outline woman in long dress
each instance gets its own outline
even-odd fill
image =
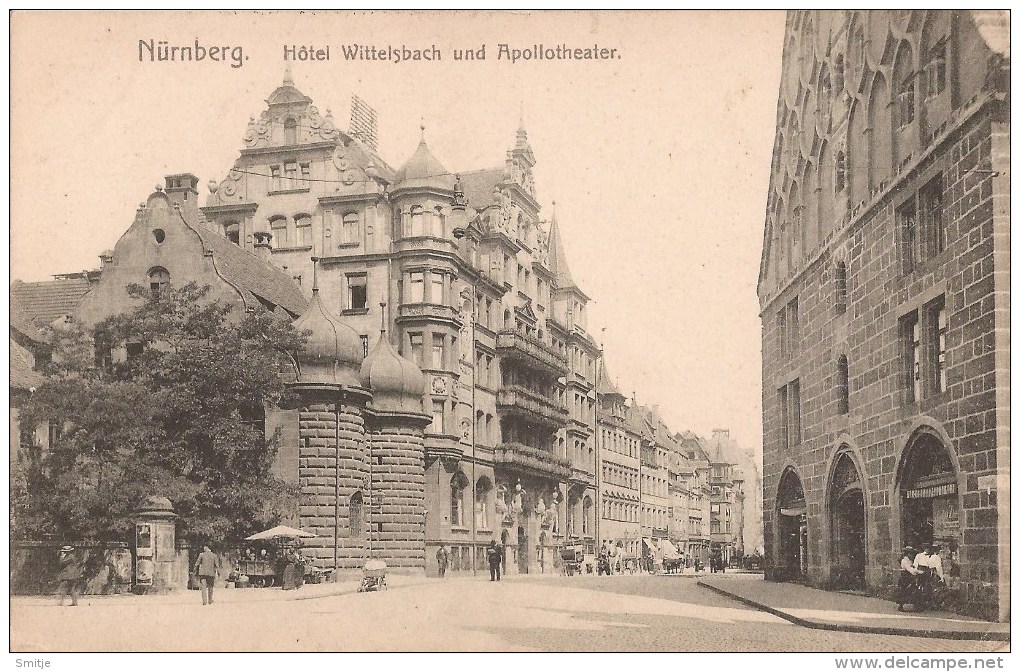
[[[285,557],[285,563],[282,580],[283,584],[281,589],[288,590],[296,589],[296,563],[292,553],[287,550]]]

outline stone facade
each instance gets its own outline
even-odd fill
[[[946,564],[956,566],[948,581],[959,608],[994,618],[1008,618],[1009,554],[1008,515],[1009,484],[1008,323],[1009,186],[1008,51],[1002,48],[1002,16],[985,12],[791,12],[789,18],[759,291],[763,329],[764,511],[768,579],[799,577],[818,585],[863,587],[883,593],[893,589],[902,546],[941,543]]]

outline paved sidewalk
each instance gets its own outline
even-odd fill
[[[791,583],[780,583],[713,576],[700,578],[699,584],[716,592],[804,627],[843,632],[904,635],[922,637],[968,640],[1009,641],[1010,625],[1006,623],[994,623],[959,615],[942,612],[899,612],[895,603],[882,599],[813,588]]]
[[[299,589],[284,591],[280,588],[246,588],[242,589],[217,587],[214,593],[214,600],[218,603],[254,603],[314,599],[356,593],[361,581],[359,577],[351,576],[334,583],[306,584]],[[136,595],[132,593],[123,593],[119,595],[84,595],[79,598],[79,606],[113,606],[151,604],[163,605],[201,603],[200,590],[180,590],[169,593]],[[57,605],[57,596],[11,596],[11,604],[34,606]],[[424,577],[390,574],[386,577],[388,586],[393,588],[420,584],[435,580]],[[65,605],[70,602],[65,597]]]

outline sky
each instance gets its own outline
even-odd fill
[[[259,117],[268,95],[283,81],[285,46],[330,48],[330,60],[292,62],[294,84],[346,129],[351,95],[357,93],[378,111],[381,155],[396,168],[414,152],[424,123],[429,148],[450,171],[501,166],[522,115],[537,162],[534,175],[544,220],[551,215],[553,199],[573,278],[591,298],[588,330],[604,345],[609,372],[623,392],[658,408],[671,428],[707,435],[722,426],[743,446],[761,450],[761,335],[756,290],[779,85],[784,18],[781,12],[195,12],[96,12],[68,14],[16,13],[11,20],[11,279],[32,280],[98,267],[98,258],[131,224],[137,207],[169,172],[192,172],[200,177],[202,203],[210,180],[221,180],[239,153],[249,116]],[[138,42],[152,40],[180,46],[242,47],[240,68],[232,61],[150,62]],[[591,60],[500,60],[500,43],[521,51],[534,46],[615,49],[618,58]],[[346,61],[341,44],[440,49],[440,61]],[[454,61],[453,51],[485,46],[485,60]]]

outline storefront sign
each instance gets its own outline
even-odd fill
[[[940,497],[955,494],[957,491],[957,486],[954,482],[941,485],[938,485],[909,489],[906,494],[906,499],[926,499]]]

